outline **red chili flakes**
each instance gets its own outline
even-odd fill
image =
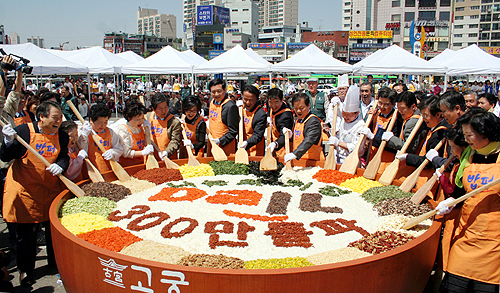
[[[212,222],[206,222],[205,227],[204,233],[210,234],[209,241],[209,246],[212,250],[219,246],[236,247],[244,247],[248,246],[248,243],[244,241],[221,241],[219,233],[229,234],[233,233],[234,229],[234,224],[228,221],[216,221]],[[247,240],[247,233],[255,230],[255,227],[251,226],[244,222],[239,222],[237,234],[238,240]],[[217,229],[218,225],[222,225],[222,229]]]
[[[356,226],[356,220],[348,220],[339,218],[334,220],[327,220],[317,221],[310,223],[310,227],[317,227],[324,230],[326,232],[325,236],[335,235],[338,234],[350,231],[355,231],[359,233],[364,236],[370,235],[367,231],[360,227]]]
[[[308,248],[312,246],[312,244],[308,235],[314,234],[312,231],[307,231],[304,227],[304,223],[292,222],[269,222],[268,225],[269,230],[264,233],[264,235],[270,235],[273,240],[273,244],[277,247],[301,247]]]
[[[166,182],[184,180],[179,170],[177,169],[157,168],[153,168],[155,169],[143,170],[139,171],[132,176],[136,178],[142,180],[146,180],[150,182],[154,183],[158,185]]]
[[[225,210],[222,212],[228,216],[242,218],[249,219],[253,219],[253,220],[266,222],[273,221],[284,221],[288,219],[288,216],[267,216],[250,214],[246,213],[242,213],[234,211],[229,210]]]
[[[349,244],[348,247],[353,247],[366,252],[373,254],[379,254],[388,251],[405,244],[415,238],[411,236],[396,232],[390,231],[376,231],[375,233],[367,235],[360,239]]]
[[[162,189],[159,193],[148,198],[149,201],[154,201],[163,200],[171,202],[184,201],[193,201],[197,199],[201,198],[207,195],[206,191],[196,188],[188,188],[186,187],[176,188],[167,187]],[[187,191],[187,194],[185,196],[175,197],[173,196],[178,192],[183,190]]]
[[[161,224],[164,221],[169,219],[170,217],[167,213],[161,212],[153,212],[155,213],[146,214],[139,217],[131,221],[127,226],[128,229],[134,231],[140,231],[146,229],[148,229]],[[141,222],[145,220],[152,218],[157,218],[156,220],[143,225],[140,225]]]
[[[133,215],[139,214],[143,214],[150,210],[150,207],[146,205],[137,205],[133,207],[132,208],[126,215],[122,216],[117,216],[122,212],[119,210],[114,211],[108,216],[108,220],[117,222],[123,219],[128,219],[132,218]]]
[[[195,219],[185,217],[181,217],[168,224],[162,229],[161,233],[162,237],[167,238],[179,238],[183,236],[192,232],[198,225],[198,221]],[[178,232],[171,232],[171,229],[177,224],[181,223],[182,222],[190,222],[189,226],[182,230]]]
[[[136,242],[144,240],[119,227],[112,227],[110,228],[104,228],[99,230],[95,230],[88,232],[79,234],[76,236],[90,243],[100,247],[111,251],[118,252],[124,248]]]
[[[255,191],[245,190],[218,190],[215,195],[206,198],[207,202],[215,204],[227,204],[232,203],[237,205],[241,205],[256,206],[259,202],[263,195]]]
[[[336,185],[340,185],[343,182],[347,180],[352,178],[359,177],[359,176],[335,170],[331,170],[321,169],[311,178],[315,179],[320,182],[327,183],[332,183]]]

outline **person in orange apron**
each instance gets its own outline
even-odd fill
[[[78,151],[76,144],[78,137],[78,127],[76,123],[72,121],[65,121],[61,124],[60,129],[68,134],[69,138],[68,150],[68,154],[70,158],[69,166],[64,175],[69,179],[76,183],[88,178],[86,170],[83,170],[84,164],[84,160],[87,156],[87,151],[83,149]]]
[[[120,137],[122,146],[124,150],[119,162],[123,167],[141,164],[144,164],[144,157],[154,152],[154,148],[151,144],[146,146],[145,139],[145,135],[142,125],[150,126],[149,122],[145,120],[144,116],[146,109],[142,103],[134,100],[127,104],[123,115],[126,121],[125,123],[116,127],[118,136]]]
[[[272,125],[271,132],[271,142],[266,148],[271,150],[271,152],[276,151],[276,155],[279,157],[284,157],[285,153],[284,147],[285,141],[284,133],[282,128],[293,129],[294,123],[294,119],[292,110],[288,106],[283,100],[283,92],[279,88],[275,88],[268,91],[268,102],[270,110],[269,115],[268,121]]]
[[[244,105],[243,114],[244,129],[243,137],[243,141],[238,147],[246,150],[250,156],[264,156],[265,152],[264,134],[267,126],[267,114],[262,108],[258,100],[260,92],[257,88],[251,85],[246,85],[243,89],[243,99],[240,106]]]
[[[154,112],[150,114],[149,118],[151,134],[153,142],[157,144],[158,148],[160,149],[160,153],[156,154],[157,159],[165,157],[165,156],[171,159],[178,159],[177,153],[181,144],[182,138],[182,130],[180,122],[175,117],[169,113],[169,99],[165,94],[157,93],[152,98],[152,106]]]
[[[294,127],[293,132],[287,129],[283,130],[283,132],[287,131],[293,135],[293,151],[284,155],[284,161],[285,163],[294,159],[298,159],[320,161],[324,161],[325,158],[321,144],[322,134],[322,123],[320,119],[310,112],[310,104],[308,95],[304,93],[295,94],[292,99],[294,110],[298,119]]]
[[[235,155],[235,139],[238,132],[239,115],[238,110],[234,102],[226,96],[226,84],[223,80],[216,78],[209,83],[209,90],[211,91],[212,97],[209,108],[209,131],[212,137],[213,141],[223,149],[226,155]],[[209,155],[211,157],[211,151]]]
[[[112,111],[103,103],[98,103],[90,108],[88,114],[90,122],[85,122],[80,131],[80,140],[84,149],[87,151],[89,159],[94,166],[102,173],[112,170],[109,161],[110,160],[118,161],[123,153],[123,148],[120,141],[120,138],[115,131],[107,126]],[[106,151],[103,154],[92,137],[91,132],[96,135]]]
[[[454,126],[458,119],[460,117],[464,115],[466,110],[466,103],[463,95],[453,90],[449,91],[446,91],[440,98],[439,102],[439,106],[442,112],[444,117],[450,125]]]
[[[482,192],[465,200],[460,208],[453,209],[446,206],[453,198],[447,199],[439,203],[436,209],[439,215],[448,214],[442,245],[443,253],[443,269],[446,273],[442,286],[445,292],[498,292],[500,280],[500,266],[498,261],[500,257],[500,185],[497,184]],[[458,120],[458,125],[462,128],[465,139],[469,145],[462,154],[455,180],[456,188],[463,189],[463,193],[467,193],[496,179],[500,168],[500,131],[500,119],[493,114],[478,108],[473,108]]]
[[[180,158],[187,158],[187,151],[186,146],[190,145],[194,155],[198,157],[204,157],[206,130],[206,124],[204,120],[200,115],[201,107],[201,102],[199,98],[195,96],[191,95],[184,100],[182,104],[182,112],[185,116],[185,120],[180,122],[183,123],[186,134],[187,139],[183,140],[183,144],[180,148],[179,155]]]
[[[68,146],[69,139],[67,134],[59,129],[63,117],[61,105],[51,102],[45,102],[40,105],[37,111],[38,121],[31,124],[20,125],[14,129],[9,125],[3,126],[4,142],[0,149],[0,159],[4,161],[14,160],[6,176],[3,204],[3,219],[9,223],[17,223],[17,266],[20,272],[20,281],[22,285],[30,286],[34,281],[33,276],[36,258],[36,246],[37,226],[40,222],[45,228],[48,262],[49,266],[55,268],[55,261],[51,239],[49,217],[49,207],[55,197],[64,189],[64,184],[55,176],[64,172],[69,167]],[[30,152],[14,138],[16,133],[28,143],[51,164],[48,168],[34,155]]]

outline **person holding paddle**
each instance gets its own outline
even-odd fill
[[[244,131],[243,136],[244,141],[237,147],[244,148],[250,156],[264,156],[265,152],[264,138],[264,134],[267,124],[267,113],[262,108],[258,100],[260,92],[257,88],[251,85],[245,85],[243,89],[243,103],[244,107],[243,112]]]
[[[36,250],[37,226],[40,222],[45,228],[48,262],[49,266],[55,268],[56,266],[51,239],[49,217],[49,207],[55,197],[65,188],[63,183],[56,176],[67,170],[69,163],[68,148],[69,138],[67,134],[59,128],[62,122],[62,107],[58,104],[50,101],[40,104],[37,110],[37,121],[19,126],[14,129],[9,125],[3,126],[4,143],[0,148],[0,159],[6,162],[14,160],[6,175],[3,204],[3,216],[5,221],[9,223],[17,223],[17,265],[20,272],[20,281],[23,286],[30,286],[34,281],[34,272],[36,257]],[[48,167],[17,140],[14,139],[16,133],[23,139],[52,165]]]
[[[179,158],[187,158],[187,151],[186,146],[191,146],[194,155],[198,157],[204,157],[204,152],[206,140],[206,124],[204,120],[200,115],[201,107],[201,102],[199,98],[193,95],[191,95],[184,100],[182,104],[182,112],[185,116],[185,120],[180,122],[184,124],[184,128],[186,132],[187,139],[183,141],[183,145],[180,147]]]
[[[61,123],[60,129],[67,133],[69,137],[68,152],[70,159],[69,166],[65,173],[66,177],[76,183],[82,181],[84,177],[82,170],[84,164],[84,160],[87,156],[87,153],[85,149],[78,150],[76,143],[78,139],[78,125],[73,121],[68,120]]]
[[[158,155],[159,160],[167,157],[170,159],[178,159],[177,152],[181,144],[182,138],[182,129],[179,120],[175,118],[172,114],[169,114],[169,99],[164,93],[155,93],[151,100],[153,111],[149,116],[149,121],[151,125],[150,129],[153,142],[156,143],[160,151]]]
[[[441,287],[447,292],[499,292],[500,266],[498,262],[500,258],[500,185],[496,184],[480,193],[465,200],[461,208],[453,219],[449,219],[446,223],[442,244],[443,269],[446,274]],[[482,109],[473,108],[457,120],[458,126],[462,128],[466,142],[470,145],[461,154],[460,163],[455,180],[456,188],[463,189],[466,194],[497,179],[500,167],[500,118]],[[448,214],[454,209],[445,205],[450,198],[443,201],[437,206],[438,214]]]
[[[226,155],[235,155],[235,138],[238,133],[239,113],[236,104],[226,96],[226,82],[218,78],[217,78],[210,82],[208,86],[212,96],[209,108],[209,133],[212,137],[212,141],[223,149]]]
[[[109,160],[113,160],[118,161],[123,153],[123,148],[120,141],[120,138],[114,130],[108,127],[108,122],[111,115],[110,109],[104,104],[98,103],[90,108],[88,115],[90,122],[85,122],[80,131],[80,135],[79,139],[83,148],[88,152],[88,158],[95,167],[102,173],[112,170]],[[91,136],[91,132],[95,133],[106,151],[103,154],[95,143]]]
[[[288,132],[290,138],[293,133],[293,151],[284,155],[284,160],[285,163],[295,159],[300,159],[320,161],[324,161],[325,158],[321,144],[322,138],[322,129],[321,120],[314,114],[310,110],[310,101],[309,96],[304,93],[298,93],[293,96],[292,101],[295,113],[298,119],[295,124],[293,131],[287,129],[283,129],[283,132]]]
[[[268,91],[268,103],[270,110],[268,119],[272,125],[271,133],[272,137],[272,141],[267,147],[271,152],[276,151],[276,155],[279,157],[283,157],[285,154],[284,146],[285,144],[285,137],[283,131],[284,128],[289,129],[293,129],[294,123],[294,119],[292,110],[288,106],[283,100],[283,93],[279,88],[275,88]]]

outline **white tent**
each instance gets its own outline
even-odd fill
[[[272,65],[272,71],[276,72],[299,73],[313,73],[336,74],[351,72],[352,70],[352,65],[346,63],[336,59],[326,53],[313,44],[311,44],[290,58],[279,63]]]
[[[266,60],[253,50],[251,48],[247,48],[245,51],[252,59],[264,65],[268,66],[272,66],[272,64]]]
[[[135,63],[143,60],[145,59],[141,56],[132,51],[124,51],[126,52],[117,53],[116,55],[133,63]]]
[[[457,53],[457,51],[454,51],[450,49],[446,49],[438,55],[428,61],[432,64],[442,65],[446,62],[452,59]]]
[[[194,66],[194,73],[232,73],[255,72],[270,72],[270,66],[257,61],[250,57],[240,45],[236,45],[236,46],[204,64]]]
[[[416,75],[425,74],[431,74],[444,73],[446,69],[442,66],[433,64],[416,56],[396,45],[393,45],[385,49],[375,53],[365,58],[363,63],[359,62],[352,67],[355,74],[412,74]]]
[[[193,62],[178,51],[170,46],[166,46],[158,52],[139,62],[125,66],[122,69],[124,73],[142,74],[160,74],[175,73],[179,74],[184,73],[191,73],[194,62]]]
[[[87,67],[74,63],[52,54],[30,43],[24,43],[26,44],[12,45],[0,45],[6,53],[10,53],[21,56],[29,60],[30,60],[29,66],[33,67],[32,75],[64,74],[84,74],[88,72]]]
[[[120,57],[106,50],[101,47],[93,47],[91,48],[83,49],[74,51],[63,51],[64,53],[59,53],[69,55],[65,59],[85,66],[89,68],[89,73],[94,74],[107,74],[122,73],[121,68],[126,65],[131,64],[131,62]],[[65,53],[67,52],[72,52],[70,53]]]
[[[500,74],[500,58],[495,57],[487,53],[474,44],[466,48],[460,50],[449,60],[441,64],[447,68],[446,75],[454,76],[480,74]]]
[[[180,52],[180,54],[187,58],[187,59],[191,61],[191,64],[196,65],[203,64],[209,61],[207,61],[207,60],[191,50],[188,50]]]

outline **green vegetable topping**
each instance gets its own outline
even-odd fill
[[[223,180],[217,180],[213,181],[207,180],[205,180],[201,183],[210,187],[215,186],[223,186],[227,185],[227,182]]]
[[[319,189],[319,193],[329,196],[337,197],[341,195],[351,193],[351,191],[341,189],[337,187],[333,186],[327,186]]]
[[[312,182],[310,182],[300,188],[299,190],[302,191],[304,191],[309,188],[312,184]]]

